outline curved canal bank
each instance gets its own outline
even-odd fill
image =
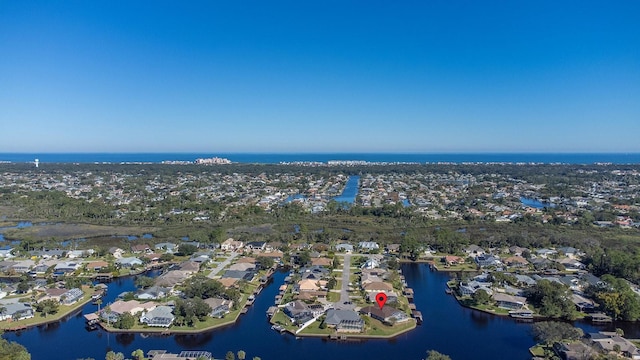
[[[257,298],[253,306],[233,324],[223,328],[199,334],[185,334],[167,336],[159,334],[108,333],[101,330],[86,331],[83,315],[95,311],[97,306],[90,304],[84,306],[81,312],[63,321],[4,335],[8,340],[20,342],[31,352],[33,360],[46,359],[73,359],[91,357],[101,360],[107,351],[112,350],[128,355],[139,347],[146,352],[153,349],[165,349],[175,353],[184,350],[204,350],[212,352],[216,358],[223,358],[227,351],[245,350],[248,359],[256,355],[265,360],[287,358],[323,359],[381,358],[423,359],[426,350],[433,349],[448,354],[454,359],[492,359],[497,358],[520,359],[531,359],[527,349],[535,344],[529,332],[530,324],[479,312],[461,307],[453,297],[446,294],[445,289],[449,274],[431,271],[428,265],[406,263],[401,266],[408,285],[415,290],[415,303],[424,316],[424,324],[411,331],[389,340],[332,341],[314,338],[300,339],[271,330],[266,313],[286,275],[284,272],[276,272],[271,281]],[[135,290],[134,277],[117,279],[109,284],[109,291],[104,299],[105,303],[112,302],[119,293]],[[637,331],[635,324],[617,324],[608,326],[622,327],[630,337],[636,337]],[[598,328],[586,323],[576,323],[586,331],[594,331]],[[55,357],[51,356],[55,348]]]

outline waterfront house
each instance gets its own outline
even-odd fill
[[[286,315],[296,324],[301,324],[313,318],[313,313],[307,304],[301,301],[297,300],[292,302],[291,302],[286,305],[283,310]]]
[[[92,271],[99,271],[104,268],[106,268],[110,265],[107,262],[103,261],[93,261],[95,262],[91,262],[87,263],[86,268],[87,270]]]
[[[193,261],[183,261],[179,266],[179,270],[186,272],[190,274],[194,274],[198,272],[200,269],[201,264],[197,262]]]
[[[135,266],[138,266],[143,265],[143,262],[139,259],[135,257],[128,257],[126,258],[121,258],[117,259],[115,263],[120,266],[124,268],[131,268]]]
[[[511,310],[515,310],[522,309],[526,304],[526,298],[519,296],[515,296],[502,293],[493,293],[492,298],[496,303],[498,307]]]
[[[208,298],[203,301],[210,306],[212,310],[209,316],[216,318],[222,318],[231,311],[233,304],[234,303],[230,300],[219,298]]]
[[[29,251],[29,254],[33,257],[35,257],[45,259],[55,259],[60,258],[64,255],[64,251],[59,249],[45,249],[41,250],[35,250]]]
[[[442,260],[444,261],[446,265],[450,266],[453,265],[464,264],[465,262],[464,258],[457,256],[445,256]]]
[[[297,293],[308,291],[313,291],[326,290],[327,281],[321,280],[317,280],[305,279],[298,282],[294,288],[294,292],[299,292]]]
[[[112,313],[114,313],[119,316],[125,313],[128,313],[134,315],[138,313],[151,310],[155,308],[158,304],[151,302],[140,302],[136,300],[132,300],[126,301],[118,300],[109,306]]]
[[[0,306],[4,307],[4,311],[0,313],[0,320],[4,321],[10,319],[19,320],[33,318],[35,313],[33,309],[30,304],[18,302],[13,303],[9,303],[0,305]]]
[[[478,266],[483,267],[493,266],[497,266],[501,265],[501,260],[496,257],[492,255],[480,255],[475,258],[475,262],[476,262]]]
[[[67,291],[60,297],[62,304],[66,305],[70,305],[82,299],[84,295],[83,291],[78,288],[74,288]]]
[[[390,304],[396,303],[398,299],[398,296],[395,292],[391,291],[381,291],[377,293],[372,292],[368,293],[368,298],[367,300],[371,303],[376,303],[376,297],[378,293],[383,293],[388,296],[387,297],[387,303]]]
[[[469,296],[473,295],[476,291],[480,290],[484,290],[487,294],[491,295],[493,292],[491,288],[491,283],[480,282],[473,280],[468,282],[461,282],[458,287],[460,295],[465,296],[465,295]]]
[[[150,350],[147,354],[148,360],[192,360],[196,359],[209,360],[213,359],[212,354],[206,351],[191,351],[193,350],[179,352],[179,354],[169,353],[165,350]]]
[[[74,272],[75,271],[81,267],[81,264],[76,262],[65,262],[61,263],[58,263],[54,268],[54,273],[61,274]]]
[[[251,271],[255,270],[256,266],[255,264],[249,263],[237,263],[232,265],[227,268],[228,270],[245,271]]]
[[[45,264],[39,264],[35,266],[34,266],[30,272],[29,273],[33,275],[46,273],[49,268],[49,266]]]
[[[163,305],[155,307],[155,308],[144,313],[140,318],[140,322],[149,326],[160,327],[169,327],[172,323],[174,321],[175,317],[172,312],[172,308]]]
[[[179,270],[172,270],[158,277],[155,283],[156,285],[164,287],[172,288],[177,285],[180,284],[191,276],[191,272]]]
[[[335,328],[340,332],[362,332],[364,329],[364,320],[359,316],[357,312],[350,310],[329,309],[326,314],[325,323],[328,327]]]
[[[312,258],[311,261],[311,265],[314,266],[320,266],[329,267],[331,266],[333,262],[331,259],[324,257],[318,257],[316,258]]]
[[[411,320],[411,318],[405,313],[395,308],[386,305],[381,308],[377,305],[373,305],[371,306],[363,307],[360,311],[361,314],[369,316],[382,322],[388,324],[392,324],[404,322]]]
[[[141,290],[136,293],[135,297],[141,300],[155,300],[163,298],[169,294],[170,290],[167,288],[160,286],[155,285],[145,289]]]
[[[625,357],[633,359],[640,359],[640,351],[633,343],[614,332],[599,332],[597,333],[590,333],[589,336],[592,343],[595,347],[605,354],[615,352],[619,349],[619,350]]]
[[[222,278],[231,278],[240,280],[243,279],[247,281],[251,281],[256,273],[253,271],[246,271],[230,270],[226,270],[224,274],[223,273]]]

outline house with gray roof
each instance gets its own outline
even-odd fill
[[[138,266],[143,264],[142,260],[139,259],[135,257],[128,257],[124,258],[120,258],[115,261],[116,265],[126,268],[130,268],[134,266]]]
[[[2,307],[4,307],[4,311],[0,312],[0,320],[4,320],[13,319],[19,320],[26,319],[34,317],[34,311],[30,304],[25,303],[15,302],[16,303],[11,303],[0,305]]]
[[[64,293],[61,297],[61,302],[65,305],[70,305],[82,299],[83,295],[84,295],[81,289],[77,288],[73,288]]]
[[[169,327],[172,323],[174,321],[175,317],[172,312],[172,308],[167,306],[161,305],[143,314],[140,318],[140,322],[145,324],[149,326],[160,327]]]
[[[170,291],[169,289],[164,287],[155,285],[146,289],[141,290],[136,293],[135,297],[142,300],[154,300],[162,298],[168,295]]]
[[[364,321],[358,314],[358,313],[352,310],[347,310],[329,309],[326,314],[325,323],[328,327],[333,327],[340,331],[340,330],[353,332],[358,331],[363,331],[364,327]]]

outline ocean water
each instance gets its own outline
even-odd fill
[[[222,157],[238,163],[274,163],[302,161],[307,162],[326,162],[332,160],[355,160],[373,162],[414,162],[419,163],[432,162],[447,162],[452,163],[475,162],[483,163],[492,162],[525,163],[556,163],[579,164],[607,163],[624,164],[640,164],[640,153],[452,153],[422,154],[412,153],[408,154],[394,153],[274,153],[270,154],[266,153],[0,153],[0,161],[20,162],[32,162],[37,158],[42,163],[83,163],[106,162],[114,163],[127,162],[145,162],[158,163],[164,161],[192,161],[198,158]]]

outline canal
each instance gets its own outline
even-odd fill
[[[227,351],[245,350],[248,359],[258,356],[264,360],[275,359],[307,359],[311,360],[342,359],[424,359],[426,350],[433,349],[449,355],[454,359],[530,359],[528,348],[534,344],[530,331],[530,324],[516,322],[511,319],[492,316],[460,307],[452,296],[446,295],[444,291],[449,274],[431,271],[426,264],[403,264],[402,268],[408,285],[415,290],[415,303],[424,316],[424,323],[413,331],[390,340],[379,340],[338,342],[311,338],[297,339],[289,335],[281,335],[271,330],[265,312],[272,304],[286,273],[276,271],[272,280],[258,297],[253,307],[232,326],[197,335],[176,335],[172,336],[129,334],[111,334],[100,330],[86,331],[82,315],[96,310],[96,305],[87,304],[82,312],[56,324],[46,325],[19,332],[3,334],[6,339],[21,343],[30,351],[34,360],[45,359],[74,359],[91,357],[104,360],[105,353],[110,350],[124,353],[126,357],[139,348],[146,352],[153,349],[164,349],[175,352],[183,350],[204,350],[212,352],[216,358],[223,358]],[[104,299],[105,304],[114,301],[116,296],[122,292],[135,290],[134,277],[119,279],[109,284],[108,296]],[[585,323],[578,323],[587,331],[597,331],[594,327]]]

